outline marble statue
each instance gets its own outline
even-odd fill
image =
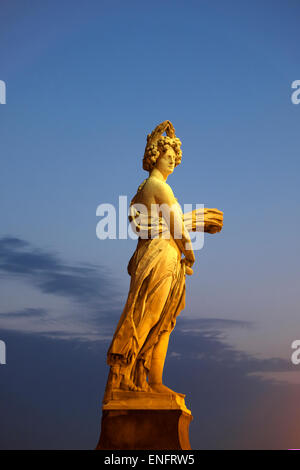
[[[215,234],[221,230],[223,222],[223,213],[215,209],[197,210],[184,214],[167,181],[168,177],[181,162],[182,153],[180,140],[176,137],[174,127],[170,121],[164,121],[147,136],[147,142],[143,159],[143,169],[149,172],[149,176],[139,187],[130,204],[129,220],[139,236],[136,249],[128,264],[128,272],[131,277],[130,287],[126,303],[107,353],[107,360],[110,370],[105,391],[103,402],[107,403],[111,398],[112,392],[117,390],[131,392],[171,394],[177,394],[163,384],[163,371],[170,335],[176,324],[176,318],[185,306],[185,276],[194,274],[192,269],[195,259],[189,232],[199,230]]]

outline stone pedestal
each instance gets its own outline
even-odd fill
[[[102,406],[102,414],[101,435],[96,449],[101,450],[190,450],[189,435],[189,425],[192,419],[191,411],[186,408],[184,400],[185,395],[179,394],[174,395],[170,394],[151,393],[143,392],[128,392],[119,390],[112,393],[112,397],[110,401]]]

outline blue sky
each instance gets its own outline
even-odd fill
[[[7,85],[7,105],[0,105],[1,139],[0,206],[1,214],[0,237],[0,340],[26,334],[34,346],[37,341],[71,342],[90,345],[98,341],[104,351],[126,298],[129,281],[126,266],[136,244],[131,240],[97,240],[96,235],[96,208],[101,203],[117,203],[119,195],[133,196],[140,182],[147,176],[141,165],[147,134],[161,121],[169,118],[182,142],[183,161],[168,180],[180,203],[204,204],[224,211],[224,228],[220,234],[206,236],[204,248],[196,254],[195,275],[187,280],[187,307],[180,317],[199,322],[199,336],[203,335],[203,320],[210,321],[214,332],[217,326],[220,351],[225,345],[255,360],[277,360],[284,366],[262,371],[269,380],[284,380],[286,388],[293,381],[299,382],[299,368],[290,368],[291,342],[299,337],[299,235],[299,136],[300,106],[291,103],[291,83],[299,78],[299,1],[186,1],[145,2],[87,1],[8,1],[1,5],[0,50],[1,54],[0,77]],[[0,380],[5,379],[3,369],[13,368],[17,376],[20,366],[9,362],[0,369]],[[223,431],[218,438],[212,432],[208,446],[221,445]],[[17,341],[7,339],[8,359]],[[239,446],[246,446],[256,441],[249,437]],[[13,384],[8,377],[5,386],[8,393]],[[20,398],[13,396],[11,410]],[[27,445],[35,447],[34,435]],[[102,394],[103,382],[95,393]],[[194,446],[201,442],[193,435]],[[223,425],[225,443],[226,418]]]

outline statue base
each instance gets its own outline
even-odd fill
[[[190,411],[186,408],[184,400],[185,395],[179,394],[172,394],[123,391],[117,390],[112,392],[111,399],[103,405],[102,414],[101,434],[96,450],[191,450],[189,439],[189,425],[193,418]]]

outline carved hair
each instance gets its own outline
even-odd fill
[[[152,133],[147,135],[147,142],[143,159],[143,169],[150,172],[154,167],[157,160],[159,156],[165,152],[169,147],[173,148],[175,155],[175,166],[180,165],[182,156],[181,145],[181,141],[176,137],[175,133],[175,129],[170,121],[164,121],[155,128]],[[166,132],[166,136],[162,136],[163,132]]]

